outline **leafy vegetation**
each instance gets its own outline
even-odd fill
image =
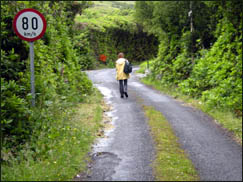
[[[90,2],[82,2],[77,4],[71,1],[70,2],[18,1],[5,1],[1,3],[1,149],[2,153],[1,158],[2,170],[1,179],[13,179],[17,180],[34,178],[27,173],[32,173],[34,168],[40,168],[41,164],[52,161],[57,157],[56,153],[63,149],[63,156],[59,157],[69,157],[71,148],[67,150],[71,138],[70,133],[60,132],[64,129],[67,130],[72,127],[68,120],[69,115],[77,104],[85,101],[87,97],[94,92],[92,83],[84,72],[85,66],[79,58],[80,53],[75,47],[74,40],[76,36],[86,37],[83,35],[77,35],[73,28],[73,24],[74,12],[79,12],[90,5]],[[36,107],[31,107],[30,81],[29,48],[29,44],[16,36],[12,28],[12,21],[17,12],[25,8],[34,8],[41,12],[47,20],[47,29],[45,34],[42,39],[35,41],[34,45],[35,53],[35,77],[36,99]],[[74,137],[84,137],[85,133],[74,134]],[[14,175],[11,173],[15,167]],[[60,140],[65,147],[64,149],[60,142]],[[55,160],[63,160],[61,158]],[[77,166],[73,169],[77,170]],[[65,140],[65,137],[70,137]],[[86,149],[84,144],[84,151]]]
[[[154,80],[159,80],[159,84],[178,88],[178,91],[196,98],[200,98],[206,103],[209,108],[233,112],[237,117],[242,117],[242,37],[242,1],[222,1],[214,2],[192,1],[174,1],[152,2],[142,1],[135,4],[135,15],[138,22],[142,25],[144,30],[159,37],[160,41],[157,58],[155,58],[151,66],[151,73],[150,77]]]
[[[100,126],[99,121],[101,116],[100,95],[96,93],[91,82],[83,70],[91,69],[99,67],[99,57],[102,53],[107,56],[106,66],[113,68],[118,52],[124,52],[129,61],[134,62],[148,61],[151,73],[148,79],[159,86],[194,98],[206,104],[201,108],[208,111],[228,129],[235,132],[238,137],[242,138],[242,88],[242,1],[218,1],[214,2],[198,1],[139,1],[135,2],[113,1],[7,1],[1,2],[1,145],[2,152],[1,159],[2,169],[1,180],[63,180],[70,179],[79,169],[84,167],[83,160],[96,131]],[[35,73],[36,107],[31,107],[30,81],[29,44],[16,36],[12,28],[12,21],[17,12],[25,8],[34,8],[41,12],[47,20],[47,29],[45,35],[34,43],[35,55]],[[87,123],[87,118],[92,118],[92,123]],[[82,114],[82,118],[76,115],[78,111]],[[142,67],[146,70],[146,62]],[[77,144],[71,146],[71,142]]]
[[[30,141],[25,143],[19,151],[17,156],[10,148],[2,148],[2,155],[4,162],[2,166],[2,171],[1,180],[8,181],[61,181],[72,180],[73,177],[80,172],[86,170],[86,163],[89,159],[87,153],[91,151],[91,146],[101,126],[101,122],[103,113],[103,108],[102,95],[96,91],[92,95],[80,104],[71,105],[67,103],[60,102],[53,105],[47,109],[42,110],[37,117],[42,119],[42,125],[39,124],[39,128],[35,128],[32,133],[32,137]]]
[[[83,15],[77,15],[75,20],[76,24],[80,31],[87,32],[88,35],[90,55],[99,62],[99,57],[102,53],[107,56],[107,63],[109,67],[114,67],[114,62],[117,58],[117,54],[120,52],[124,52],[126,57],[129,61],[136,62],[140,62],[144,60],[149,59],[156,55],[158,42],[156,37],[143,32],[139,25],[138,26],[133,16],[134,10],[132,4],[125,3],[113,1],[103,1],[101,2],[95,1],[93,7],[84,10]],[[117,7],[119,3],[119,9]]]

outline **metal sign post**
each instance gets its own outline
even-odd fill
[[[32,105],[34,108],[35,104],[35,82],[34,67],[34,42],[29,42],[30,50],[29,48],[30,52],[30,63],[31,79],[31,87],[32,101]]]
[[[43,15],[38,11],[34,9],[28,8],[29,9],[24,9],[18,12],[13,21],[13,28],[18,37],[20,37],[22,40],[29,41],[30,49],[30,61],[31,81],[31,85],[32,103],[33,108],[35,105],[35,86],[34,65],[34,41],[39,39],[44,35],[46,28],[46,21]]]

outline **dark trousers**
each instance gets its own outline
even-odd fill
[[[127,79],[123,80],[119,80],[119,85],[121,96],[123,96],[124,92],[127,92]]]

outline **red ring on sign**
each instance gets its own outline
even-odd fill
[[[40,12],[36,10],[31,8],[26,8],[28,9],[24,9],[18,12],[14,18],[13,23],[13,28],[18,37],[19,37],[23,40],[27,41],[32,42],[41,38],[44,34],[46,30],[46,21],[44,17]],[[27,38],[22,36],[18,31],[16,26],[16,22],[18,18],[21,14],[25,12],[29,12],[29,11],[33,12],[39,15],[41,18],[43,22],[43,28],[41,34],[34,38]]]

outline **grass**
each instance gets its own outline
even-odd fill
[[[198,181],[199,177],[192,163],[188,158],[187,154],[181,148],[178,142],[178,138],[175,135],[169,123],[161,113],[157,111],[152,107],[148,106],[143,106],[151,131],[152,136],[155,143],[156,151],[156,159],[154,160],[152,165],[154,170],[155,178],[156,181]]]
[[[147,77],[148,78],[143,78],[142,81],[143,83],[149,85],[158,90],[159,90],[164,93],[174,97],[174,98],[182,101],[186,103],[191,106],[201,110],[211,116],[215,121],[217,123],[227,130],[233,137],[233,139],[242,145],[242,118],[237,118],[232,112],[228,111],[222,111],[217,109],[213,109],[207,106],[204,102],[199,99],[196,99],[189,96],[183,94],[178,91],[176,87],[174,87],[163,85],[158,81],[156,80],[151,80],[151,79]]]
[[[113,7],[112,4],[116,2],[112,1],[104,1],[100,2],[98,1],[94,1],[94,6],[89,8],[85,9],[82,15],[77,15],[75,18],[75,22],[88,23],[93,29],[97,29],[103,31],[105,31],[105,27],[112,27],[121,28],[121,24],[131,24],[131,27],[135,27],[135,24],[134,19],[131,12],[133,12],[132,10],[127,14],[122,14],[123,10]],[[125,4],[134,4],[134,1],[133,3],[129,3],[123,2]]]
[[[145,71],[147,67],[147,63],[146,62],[142,62],[141,64],[140,62],[139,68],[140,69],[135,72],[137,73],[145,73]]]
[[[83,103],[78,104],[72,107],[68,107],[64,109],[55,109],[56,113],[54,113],[55,120],[50,121],[49,125],[44,125],[41,131],[38,131],[38,139],[34,142],[30,142],[20,151],[18,151],[17,156],[9,158],[6,162],[1,165],[2,169],[1,174],[1,180],[8,181],[63,181],[72,180],[75,175],[86,169],[86,164],[89,159],[87,154],[91,149],[91,145],[96,137],[96,134],[102,126],[101,122],[103,113],[103,107],[102,96],[97,90],[96,92]],[[7,151],[4,151],[6,156]]]
[[[135,5],[135,1],[116,1],[118,2],[112,1],[101,1],[103,2],[99,1],[93,1],[93,2],[95,6],[96,7],[100,7],[112,9],[120,9],[113,6],[111,5],[117,4],[117,2],[121,4],[125,4],[124,5],[126,4]]]

